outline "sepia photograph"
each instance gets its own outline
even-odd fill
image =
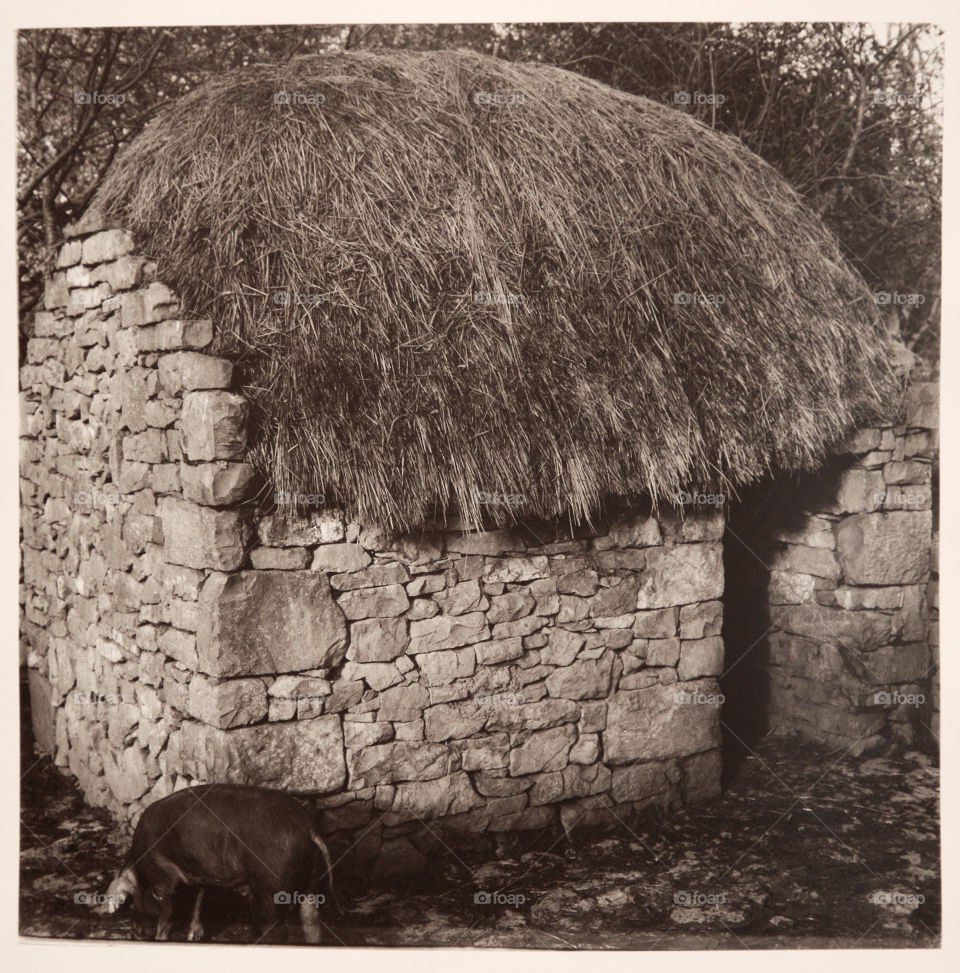
[[[616,951],[941,949],[939,480],[943,26],[914,22],[721,21],[376,23],[85,26],[82,7],[60,26],[16,30],[16,228],[19,407],[19,942],[96,940],[182,943],[243,945]]]

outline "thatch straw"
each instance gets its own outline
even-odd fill
[[[222,349],[242,355],[244,377],[259,416],[255,459],[275,489],[339,499],[363,520],[409,529],[440,510],[458,507],[469,519],[592,514],[607,496],[667,496],[691,486],[714,493],[774,469],[814,468],[850,426],[888,404],[895,391],[871,297],[822,226],[774,171],[735,140],[707,129],[679,111],[549,66],[506,62],[469,53],[408,53],[325,55],[235,71],[196,89],[157,117],[114,164],[93,210],[130,228],[193,313],[214,317]],[[476,493],[522,495],[523,504],[478,505]],[[678,303],[678,294],[721,295],[722,303]],[[293,294],[291,304],[276,303],[277,291]],[[298,103],[275,104],[281,90]]]

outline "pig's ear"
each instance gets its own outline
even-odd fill
[[[124,869],[111,883],[104,897],[104,901],[96,906],[94,911],[98,914],[105,915],[112,914],[119,910],[138,890],[138,884],[136,876],[132,869]]]

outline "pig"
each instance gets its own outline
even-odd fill
[[[318,903],[324,900],[315,890],[325,871],[333,900],[332,862],[326,845],[297,799],[285,792],[258,787],[227,784],[214,784],[185,788],[147,807],[137,825],[129,854],[96,912],[109,915],[128,903],[138,910],[157,917],[156,940],[170,938],[175,895],[183,886],[197,890],[187,939],[194,942],[204,937],[199,912],[206,887],[247,887],[252,893],[262,929],[268,930],[275,924],[277,904],[297,903],[305,941],[312,944],[321,941]]]

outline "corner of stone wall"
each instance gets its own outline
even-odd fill
[[[936,693],[937,645],[930,609],[935,606],[933,513],[932,464],[937,453],[938,391],[932,383],[919,383],[908,388],[903,424],[859,429],[839,450],[847,466],[832,480],[826,478],[808,498],[790,528],[776,533],[768,596],[774,632],[769,637],[771,723],[780,731],[798,731],[809,738],[843,747],[855,756],[890,742],[908,746],[923,734]]]
[[[163,767],[167,739],[183,715],[171,702],[173,685],[187,681],[199,622],[199,596],[207,568],[231,568],[242,561],[243,514],[219,508],[241,498],[252,482],[249,467],[240,462],[246,443],[228,440],[242,431],[243,399],[231,392],[232,363],[204,352],[214,338],[212,321],[182,319],[177,297],[157,279],[154,262],[135,254],[132,237],[122,229],[86,223],[60,247],[56,272],[49,278],[21,373],[22,637],[27,646],[35,735],[40,746],[53,752],[56,763],[77,777],[89,800],[128,815],[179,784]]]

